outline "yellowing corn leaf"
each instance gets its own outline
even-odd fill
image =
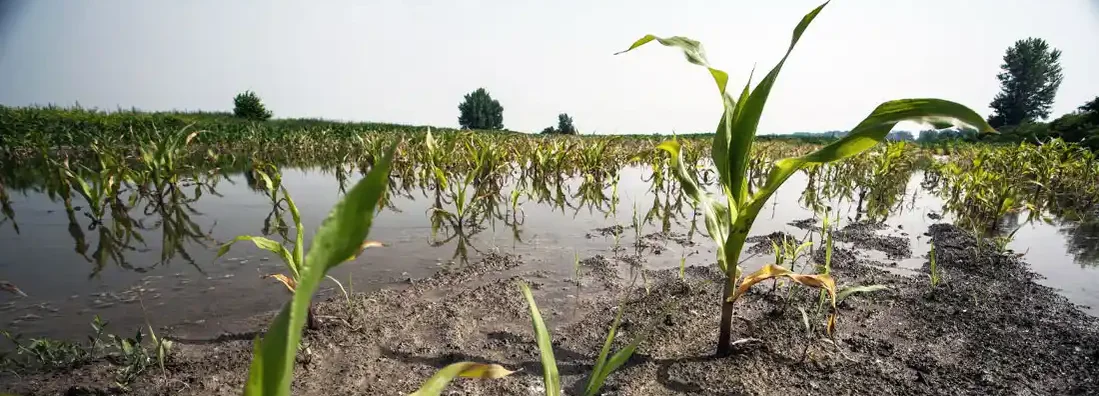
[[[759,270],[747,276],[742,279],[733,296],[729,298],[730,302],[736,301],[740,296],[744,294],[754,285],[764,280],[781,277],[786,277],[797,283],[807,286],[823,289],[828,293],[831,299],[832,310],[827,322],[827,331],[830,336],[833,332],[835,327],[836,303],[836,288],[834,280],[830,275],[824,274],[802,274],[796,273],[779,265],[769,264]]]
[[[286,286],[291,293],[295,291],[297,287],[297,282],[293,279],[282,274],[269,274],[262,277],[265,279],[272,278],[280,282]]]
[[[188,135],[185,139],[185,144],[189,144],[196,136],[202,132],[203,131],[195,131]]]
[[[440,395],[445,388],[456,377],[494,379],[505,377],[513,373],[500,365],[469,362],[459,362],[447,366],[440,370],[426,381],[420,389],[409,396],[433,396]]]
[[[346,261],[351,261],[355,259],[365,251],[366,249],[374,247],[382,247],[386,246],[382,243],[377,241],[369,241],[369,240],[362,243],[358,252],[347,259]]]

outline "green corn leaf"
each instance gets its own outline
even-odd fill
[[[585,394],[594,394],[601,386],[606,377],[602,375],[609,354],[622,316],[624,311],[624,304],[620,304],[619,309],[613,321],[601,351],[597,359],[587,386]]]
[[[258,236],[240,235],[220,247],[217,253],[216,257],[220,257],[226,254],[236,242],[247,241],[253,242],[258,248],[278,254],[283,261],[292,272],[293,278],[297,279],[299,275],[299,268],[291,252],[282,244],[267,238]]]
[[[303,240],[304,229],[299,211],[296,205],[292,199],[287,189],[283,185],[282,191],[285,198],[295,226],[296,235],[292,253],[293,257],[293,263],[296,267],[300,267],[304,261],[303,257],[304,253]],[[299,268],[295,268],[295,273],[301,269]]]
[[[643,37],[634,42],[627,50],[621,51],[614,54],[616,55],[628,52],[643,45],[655,40],[661,44],[667,46],[680,48],[683,52],[689,62],[705,67],[709,70],[718,87],[720,94],[724,96],[726,87],[728,80],[728,76],[726,72],[711,67],[706,57],[703,49],[701,43],[686,37],[678,36],[664,38],[649,34]]]
[[[550,334],[537,307],[530,289],[526,283],[520,283],[519,286],[529,306],[531,314],[532,325],[535,333],[536,339],[540,352],[543,371],[546,396],[561,396],[560,379],[555,358]]]
[[[382,158],[365,177],[356,184],[333,209],[317,231],[303,264],[297,288],[291,301],[282,308],[263,337],[259,347],[262,351],[253,358],[244,392],[245,396],[289,396],[295,358],[311,299],[327,271],[356,253],[368,235],[372,221],[388,183],[389,171],[397,143],[393,143],[386,151]]]
[[[809,25],[829,2],[825,2],[804,16],[794,30],[791,42],[786,53],[776,66],[762,79],[746,100],[742,100],[740,104],[743,108],[736,112],[736,118],[730,132],[731,141],[728,153],[730,162],[728,166],[730,177],[729,187],[732,191],[732,195],[739,206],[744,205],[748,198],[748,188],[747,169],[751,147],[756,135],[758,125],[767,100],[778,75],[793,49]]]
[[[713,141],[711,154],[720,179],[726,185],[729,180],[729,170],[727,166],[730,137],[729,129],[732,125],[732,115],[737,102],[727,94],[728,75],[725,71],[714,68],[710,65],[700,42],[684,37],[679,36],[664,38],[652,35],[646,35],[632,44],[627,50],[616,53],[615,55],[625,53],[655,40],[663,45],[681,49],[689,62],[707,68],[717,86],[725,107],[725,112],[718,127]],[[747,96],[747,86],[742,98]]]
[[[647,336],[647,331],[639,331],[627,346],[615,353],[605,364],[598,373],[593,373],[593,378],[594,384],[590,384],[586,393],[587,396],[594,396],[598,394],[603,384],[608,376],[623,365],[624,365],[636,350],[639,345]]]
[[[656,148],[666,151],[670,157],[670,165],[685,194],[692,198],[698,208],[702,208],[707,231],[717,244],[718,248],[719,265],[723,272],[727,269],[727,265],[724,247],[726,241],[730,234],[730,226],[738,214],[735,206],[728,206],[714,199],[701,189],[696,181],[687,171],[683,163],[683,157],[681,146],[675,139],[661,142]]]
[[[850,295],[856,293],[866,293],[889,289],[886,285],[874,284],[876,285],[853,286],[844,288],[837,292],[837,297],[836,295],[837,302],[841,302],[845,298]]]
[[[470,378],[476,378],[495,379],[505,377],[513,373],[513,372],[497,364],[488,364],[468,362],[457,362],[449,365],[440,370],[427,380],[420,389],[409,396],[438,396],[452,380],[459,377]]]
[[[806,165],[832,162],[859,154],[882,142],[896,124],[903,121],[921,122],[926,123],[932,121],[938,123],[951,122],[955,125],[970,126],[982,132],[993,132],[994,130],[981,116],[965,106],[954,102],[938,99],[902,99],[883,103],[846,135],[841,139],[804,156],[788,158],[777,161],[769,174],[765,184],[752,199],[750,213],[757,214],[770,196],[793,174]],[[749,222],[754,220],[754,214]]]

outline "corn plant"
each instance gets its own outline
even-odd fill
[[[636,350],[640,343],[647,337],[651,324],[640,330],[626,346],[611,355],[611,350],[624,310],[624,304],[620,304],[619,309],[608,331],[607,337],[599,354],[582,394],[586,396],[598,395],[608,376],[623,365]],[[532,324],[543,370],[543,380],[546,396],[562,396],[560,375],[553,351],[552,338],[539,310],[528,285],[521,282],[519,286],[530,310]],[[410,396],[439,396],[452,379],[459,377],[472,378],[500,378],[514,373],[501,366],[492,364],[461,362],[447,366],[436,373],[417,391]]]
[[[718,265],[725,275],[717,352],[722,356],[730,353],[733,302],[746,288],[763,279],[782,276],[807,285],[829,289],[834,297],[834,282],[829,275],[799,275],[777,265],[769,265],[747,277],[737,287],[742,271],[738,263],[745,241],[758,214],[768,200],[790,176],[805,166],[831,162],[856,155],[880,143],[895,125],[902,121],[927,122],[940,129],[955,123],[970,125],[984,132],[994,131],[981,116],[961,104],[939,99],[906,99],[890,101],[881,104],[843,138],[808,154],[776,160],[772,163],[762,185],[753,192],[749,188],[749,160],[758,125],[768,97],[782,67],[804,32],[827,3],[806,14],[795,28],[785,56],[753,89],[750,80],[737,97],[726,91],[728,73],[710,66],[699,42],[685,37],[661,37],[647,35],[636,41],[624,53],[653,41],[682,50],[689,62],[706,68],[714,79],[723,104],[723,111],[712,141],[711,156],[718,175],[721,197],[711,196],[701,189],[695,177],[688,172],[679,140],[673,139],[656,146],[670,155],[670,163],[682,189],[703,211],[708,232],[717,245]],[[834,326],[834,317],[829,318],[829,331]]]
[[[374,215],[383,196],[396,146],[394,143],[366,176],[356,184],[332,210],[315,235],[310,248],[303,260],[295,261],[298,279],[292,300],[286,304],[275,318],[262,338],[257,338],[253,352],[253,357],[244,391],[245,396],[288,396],[290,392],[296,353],[313,295],[328,270],[344,262],[359,251],[368,236]],[[283,255],[284,249],[274,249],[280,252],[280,256],[298,258],[301,254],[300,244],[295,243],[295,253]]]
[[[929,274],[931,286],[936,287],[940,281],[940,277],[938,269],[934,242],[932,241],[930,245],[929,258],[929,268],[930,274]]]
[[[647,336],[647,328],[638,332],[624,348],[611,355],[611,349],[624,309],[624,304],[620,304],[618,313],[612,323],[605,341],[591,373],[583,394],[589,396],[598,394],[608,376],[623,365],[635,351],[639,345]],[[520,287],[530,309],[532,324],[540,352],[544,383],[546,396],[561,396],[560,375],[553,352],[553,348],[550,333],[543,320],[529,287],[524,283],[520,283]]]
[[[236,242],[250,241],[258,248],[277,254],[287,268],[289,275],[277,273],[264,275],[263,278],[271,278],[283,284],[290,292],[294,293],[300,281],[304,265],[304,229],[298,209],[285,186],[279,185],[283,199],[290,211],[295,227],[295,235],[292,250],[288,250],[283,244],[261,236],[241,235],[226,243],[219,248],[216,257],[220,257],[226,254]],[[271,178],[264,171],[254,170],[264,180],[270,191],[272,197],[276,197],[275,185]],[[307,323],[309,329],[316,329],[317,325],[311,304],[307,311]],[[364,241],[360,247],[360,251],[370,247],[382,246],[379,242],[371,241]],[[332,280],[343,290],[343,285],[335,278],[327,277]],[[356,253],[345,260],[350,261],[356,257],[358,253]],[[280,205],[279,201],[275,201],[275,205]]]

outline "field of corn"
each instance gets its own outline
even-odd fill
[[[714,77],[724,108],[715,134],[683,136],[551,136],[302,120],[243,122],[218,113],[155,114],[52,108],[0,108],[0,285],[8,292],[0,304],[5,344],[0,376],[16,393],[117,394],[234,394],[265,395],[346,393],[436,395],[455,389],[474,394],[864,394],[896,391],[905,394],[1087,394],[1098,389],[1099,336],[1084,304],[1098,302],[1099,162],[1090,150],[1059,141],[1005,146],[957,143],[928,147],[883,138],[901,120],[967,127],[995,134],[980,116],[961,104],[935,99],[905,99],[883,103],[843,138],[825,145],[756,137],[756,127],[782,62],[753,87],[726,92],[727,74],[709,66],[697,41],[645,36],[626,51],[653,42],[679,49]],[[795,28],[792,48],[820,7]]]

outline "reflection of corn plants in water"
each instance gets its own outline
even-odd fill
[[[304,228],[298,208],[291,197],[288,190],[281,183],[277,168],[271,166],[267,168],[275,177],[258,168],[253,170],[265,186],[273,200],[273,205],[278,206],[285,204],[292,217],[295,233],[293,240],[284,239],[292,244],[292,249],[288,249],[281,243],[261,236],[243,235],[238,236],[221,246],[217,253],[217,258],[226,255],[235,243],[245,241],[251,242],[258,248],[277,254],[285,265],[289,275],[277,273],[264,275],[263,278],[270,278],[280,282],[292,293],[296,291],[301,280],[302,273],[305,269],[304,252]],[[343,261],[353,261],[361,251],[371,247],[381,246],[379,242],[366,241],[361,244],[359,251]],[[315,330],[317,326],[311,303],[307,310],[307,327]],[[343,285],[334,278],[328,277],[342,289]]]
[[[19,227],[15,219],[15,214],[11,202],[10,197],[4,188],[3,184],[0,182],[0,214],[4,215],[0,221],[0,225],[10,222],[14,230],[18,235],[19,231]]]

